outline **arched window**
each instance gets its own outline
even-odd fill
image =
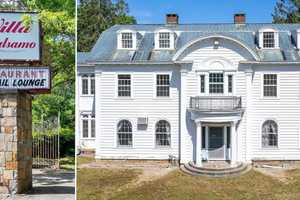
[[[156,145],[159,146],[170,146],[171,142],[170,125],[167,121],[163,120],[159,120],[161,121],[157,122],[155,129],[156,141]]]
[[[117,126],[118,146],[132,146],[132,127],[131,123],[127,120],[123,120],[119,122]]]
[[[264,148],[273,147],[277,147],[278,145],[278,126],[275,121],[271,120],[268,120],[264,122],[262,126],[262,147]]]

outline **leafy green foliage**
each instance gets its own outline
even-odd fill
[[[274,12],[272,15],[273,17],[273,22],[276,23],[300,23],[300,0],[278,0],[275,7]]]
[[[77,31],[78,32],[77,37],[78,37],[77,44],[78,51],[89,51],[95,43],[101,33],[106,29],[115,24],[135,24],[136,22],[135,18],[131,16],[128,16],[129,9],[128,8],[128,4],[123,0],[118,0],[114,3],[110,0],[81,0],[79,4],[78,10]]]

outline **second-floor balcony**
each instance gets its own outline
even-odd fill
[[[195,97],[191,97],[190,102],[190,109],[195,111],[210,112],[229,112],[240,111],[242,108],[242,101],[241,97],[233,96],[199,96]]]

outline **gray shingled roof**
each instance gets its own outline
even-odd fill
[[[295,39],[292,32],[300,29],[300,24],[247,24],[243,25],[229,24],[181,24],[174,26],[170,26],[163,24],[158,24],[154,25],[116,25],[103,32],[90,52],[78,52],[78,63],[97,62],[160,62],[171,61],[176,52],[187,43],[200,38],[215,35],[230,37],[242,43],[255,52],[261,61],[266,61],[275,62],[279,61],[284,62],[300,62],[300,52],[296,48]],[[160,28],[167,28],[174,31],[181,31],[180,35],[175,42],[175,50],[154,50],[154,31]],[[272,28],[279,31],[279,43],[280,49],[276,50],[262,50],[257,47],[257,31],[263,28]],[[117,50],[117,31],[127,29],[139,32],[146,32],[142,37],[138,37],[137,46],[137,50]]]

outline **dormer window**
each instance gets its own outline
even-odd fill
[[[279,48],[279,38],[278,31],[277,31],[273,29],[263,29],[259,31],[259,47],[263,49],[274,49]]]
[[[159,48],[170,48],[170,33],[168,32],[160,32],[159,35]]]
[[[130,50],[133,46],[133,40],[132,33],[121,33],[122,37],[122,48],[126,49],[130,48]]]
[[[275,47],[275,43],[274,32],[263,32],[263,48],[273,48]]]
[[[172,31],[168,29],[159,29],[159,30],[155,32],[155,49],[160,50],[170,50],[174,49],[174,47],[175,33]]]
[[[123,30],[118,32],[118,49],[135,50],[136,48],[136,32],[129,30]]]

